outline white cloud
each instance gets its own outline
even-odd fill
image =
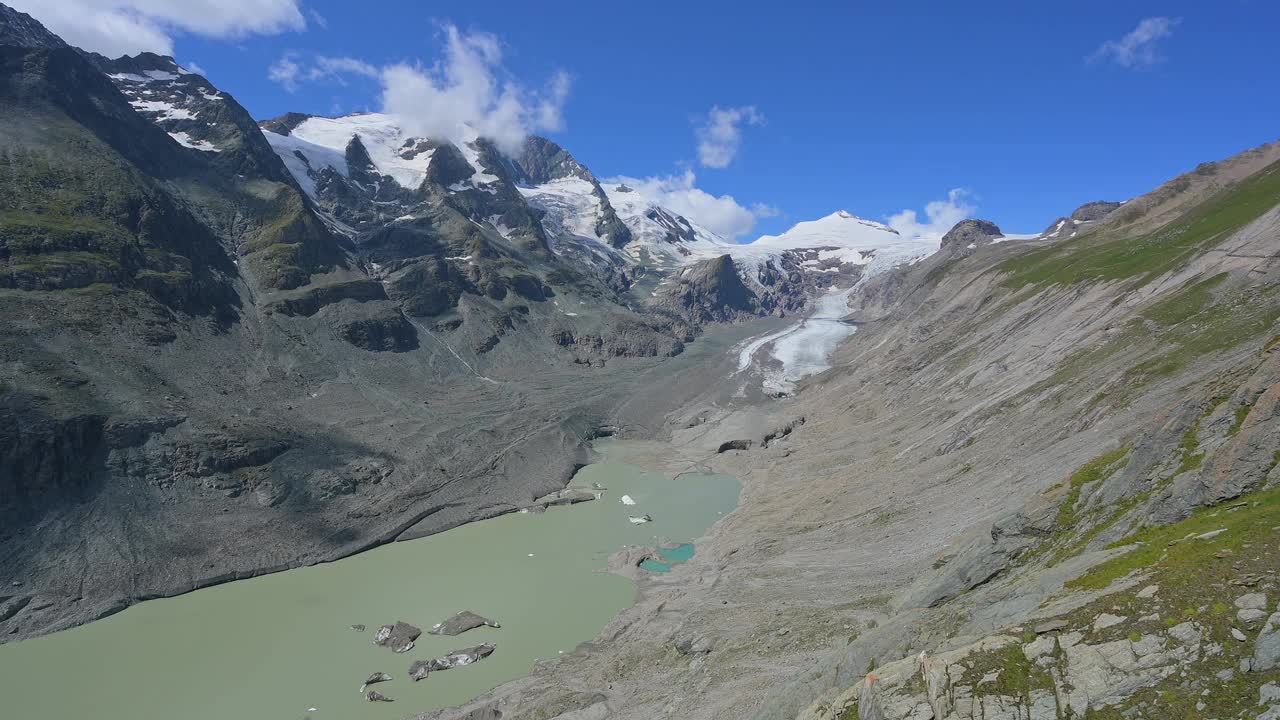
[[[753,203],[751,207],[752,213],[758,218],[769,218],[781,216],[781,211],[776,207],[763,203]]]
[[[443,27],[446,39],[444,56],[431,66],[403,63],[384,68],[381,75],[383,85],[382,102],[384,112],[399,116],[408,131],[424,136],[457,139],[468,136],[468,127],[493,141],[505,151],[513,151],[528,134],[541,131],[555,131],[563,128],[562,108],[569,92],[569,77],[563,73],[555,74],[542,91],[531,91],[512,79],[502,64],[502,53],[498,38],[488,33],[463,33],[450,24]]]
[[[922,221],[915,209],[905,209],[889,218],[887,224],[903,236],[909,238],[921,237],[938,239],[960,221],[972,217],[977,208],[971,201],[972,193],[962,188],[956,188],[949,191],[945,200],[935,200],[926,204],[924,211],[925,217]]]
[[[759,217],[770,217],[779,213],[776,209],[763,204],[757,204],[749,208],[742,206],[732,195],[715,196],[696,187],[696,176],[692,170],[687,170],[682,174],[659,177],[638,178],[624,177],[611,178],[606,182],[624,184],[638,192],[647,200],[667,208],[710,230],[727,239],[735,240],[750,233]]]
[[[317,56],[316,65],[310,72],[311,79],[317,79],[325,77],[335,77],[347,74],[354,74],[374,78],[380,75],[379,69],[369,63],[355,58],[343,56],[339,57],[323,56]]]
[[[256,34],[275,34],[306,29],[306,22],[296,0],[167,0],[6,0],[11,7],[30,14],[72,45],[111,56],[150,51],[172,56],[174,35],[185,33],[207,37],[233,39]]]
[[[329,81],[346,86],[346,77],[354,75],[369,78],[379,78],[382,71],[373,65],[360,59],[346,56],[328,56],[318,55],[304,61],[296,52],[287,52],[268,67],[268,78],[278,83],[288,92],[296,92],[304,82]]]
[[[194,62],[185,62],[181,64],[183,68],[200,75],[206,75],[206,71],[201,66]]]
[[[355,57],[318,55],[305,58],[294,52],[286,52],[268,68],[268,77],[289,92],[295,92],[306,82],[330,82],[345,86],[352,76],[380,80],[382,110],[397,117],[411,134],[457,141],[469,139],[476,133],[492,140],[504,151],[513,152],[530,133],[561,130],[564,126],[563,109],[572,84],[568,73],[556,72],[541,90],[530,90],[515,80],[502,63],[502,48],[496,36],[486,33],[464,33],[451,25],[443,26],[445,45],[443,55],[431,65],[400,63],[381,68]]]
[[[1086,59],[1089,63],[1102,62],[1110,60],[1123,67],[1130,68],[1150,67],[1163,59],[1158,50],[1159,41],[1170,36],[1174,27],[1180,23],[1181,19],[1160,16],[1142,19],[1135,29],[1118,40],[1108,40]]]
[[[702,125],[697,128],[698,149],[699,161],[703,166],[711,168],[724,168],[731,164],[741,145],[741,124],[758,125],[764,123],[764,116],[753,106],[747,106],[728,108],[713,106]]]
[[[287,91],[292,93],[297,91],[305,74],[303,70],[293,55],[287,54],[273,63],[268,69],[268,78],[279,84]]]

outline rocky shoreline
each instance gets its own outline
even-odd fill
[[[405,496],[406,508],[385,507],[386,500],[362,499],[363,492],[337,498],[341,503],[326,511],[341,517],[340,527],[359,521],[359,531],[333,530],[319,543],[309,533],[283,538],[264,555],[262,549],[249,549],[248,554],[208,556],[190,568],[168,562],[154,584],[140,593],[136,582],[105,582],[117,561],[93,569],[102,587],[83,595],[76,577],[46,578],[26,570],[26,565],[8,566],[5,592],[0,592],[0,642],[17,641],[102,619],[147,599],[176,596],[224,583],[337,560],[392,542],[413,539],[509,513],[593,499],[595,490],[571,486],[573,474],[591,460],[590,440],[600,435],[649,436],[662,426],[662,418],[685,398],[725,394],[714,379],[728,367],[727,349],[751,331],[750,324],[711,329],[679,357],[618,363],[609,373],[586,378],[571,372],[563,380],[564,389],[589,383],[597,392],[572,420],[562,421],[566,431],[531,434],[521,439],[524,466],[531,471],[514,484],[490,486],[481,494],[469,483],[448,482],[426,494],[411,485],[395,490],[397,473],[380,483]],[[276,513],[267,507],[255,513],[224,514],[219,506],[201,515],[196,504],[186,510],[193,522],[179,530],[188,541],[208,521],[243,523],[246,536]],[[4,561],[24,560],[20,554],[0,558],[0,570],[5,568]],[[72,518],[52,520],[47,533]],[[71,587],[67,592],[55,591],[61,584]],[[126,572],[131,565],[119,565],[119,572]]]

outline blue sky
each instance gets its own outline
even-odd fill
[[[558,72],[570,80],[559,107],[563,129],[547,132],[601,177],[664,178],[671,193],[689,192],[692,185],[713,196],[730,195],[738,208],[765,207],[741,240],[843,209],[881,221],[906,208],[922,209],[961,187],[960,202],[1012,232],[1035,232],[1083,201],[1132,197],[1189,168],[1280,137],[1280,93],[1274,92],[1280,60],[1280,3],[1258,0],[1207,2],[870,2],[762,4],[737,2],[539,3],[291,0],[191,0],[162,13],[143,0],[21,0],[15,3],[79,44],[128,47],[130,36],[101,37],[74,25],[82,6],[111,7],[139,25],[137,43],[171,50],[181,63],[193,63],[261,119],[292,110],[322,114],[381,108],[384,78],[372,72],[341,70],[283,84],[268,71],[286,58],[306,74],[322,58],[346,58],[376,69],[405,62],[429,66],[441,57],[450,24],[465,38],[493,35],[502,58],[490,67],[494,80],[546,101]],[[699,153],[699,134],[714,107],[738,132],[720,135],[710,154]],[[224,13],[221,21],[194,17],[199,13]]]

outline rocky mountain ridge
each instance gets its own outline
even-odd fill
[[[1012,239],[989,221],[963,221],[933,251],[841,212],[759,246],[724,249],[687,219],[630,198],[549,143],[505,159],[483,141],[437,142],[310,128],[311,116],[286,115],[257,128],[230,95],[156,57],[99,64],[0,5],[0,263],[0,353],[0,573],[0,638],[20,639],[94,619],[143,599],[337,557],[511,510],[558,490],[589,455],[584,441],[606,428],[659,439],[643,460],[673,475],[706,466],[743,478],[742,505],[703,538],[690,561],[642,583],[641,597],[592,643],[439,718],[1015,718],[1263,718],[1278,713],[1279,346],[1280,144],[1197,168],[1126,204],[1088,203],[1040,236]],[[809,292],[845,286],[858,334],[791,397],[770,401],[739,383],[730,350],[746,339],[714,324],[801,309]],[[633,548],[611,559],[616,567],[645,556]],[[216,120],[206,135],[184,122]]]
[[[0,638],[19,639],[95,619],[142,599],[328,559],[512,510],[561,487],[585,458],[598,426],[650,428],[682,386],[660,380],[672,372],[701,378],[719,366],[717,338],[695,339],[706,325],[801,309],[819,285],[781,258],[746,271],[722,250],[677,264],[649,261],[672,247],[722,248],[722,243],[686,219],[650,203],[609,201],[627,191],[601,183],[561,147],[536,137],[510,158],[479,137],[458,143],[406,137],[384,117],[319,118],[294,114],[257,124],[230,93],[160,55],[107,59],[66,46],[28,17],[0,5],[0,146],[6,172],[0,182],[0,297],[5,305],[0,383],[0,572],[22,584],[1,599]],[[583,234],[577,238],[526,190],[574,182],[572,204],[590,216],[563,216]],[[666,388],[635,400],[635,388],[654,383]]]

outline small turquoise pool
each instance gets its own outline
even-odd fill
[[[640,563],[640,567],[648,572],[657,573],[669,572],[673,566],[687,561],[693,557],[695,549],[693,543],[684,543],[672,548],[659,548],[659,554],[663,560],[647,559]]]

